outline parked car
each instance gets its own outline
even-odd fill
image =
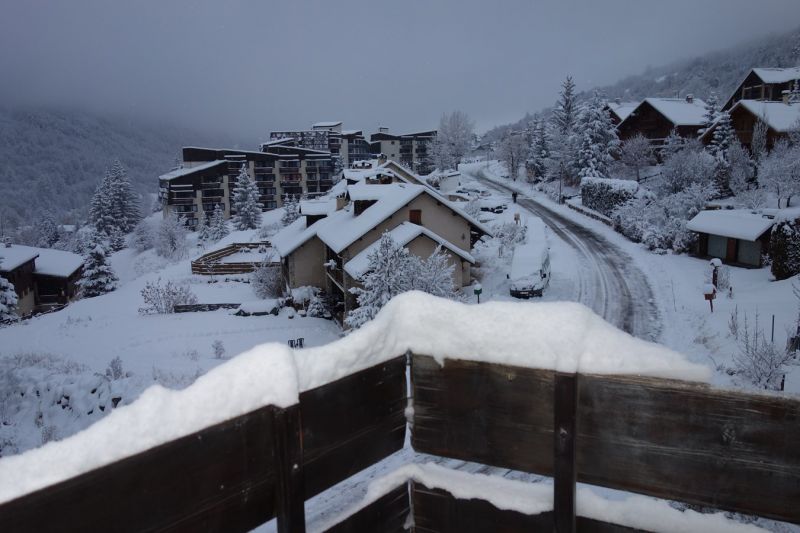
[[[510,296],[527,299],[531,297],[542,296],[544,291],[549,285],[551,273],[550,269],[549,248],[546,233],[546,227],[540,219],[533,219],[528,222],[528,233],[526,242],[517,246],[514,251],[510,272],[507,276],[510,281]]]

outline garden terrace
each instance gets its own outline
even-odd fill
[[[118,409],[82,433],[21,455],[0,459],[0,485],[0,531],[98,530],[206,530],[247,531],[274,518],[278,532],[349,531],[571,531],[753,531],[755,527],[715,514],[680,511],[652,497],[800,523],[800,449],[800,403],[795,399],[717,390],[705,383],[710,371],[665,348],[636,339],[612,327],[580,304],[562,303],[464,305],[412,292],[393,299],[374,320],[343,339],[319,348],[292,350],[277,344],[260,346],[218,367],[179,392],[152,386],[135,403]],[[438,466],[436,457],[480,463],[480,472],[514,469],[514,479]],[[575,487],[577,482],[642,494],[606,499],[602,488]],[[359,478],[375,478],[363,497],[352,498]],[[339,512],[319,513],[319,495]],[[387,461],[400,466],[386,474]]]

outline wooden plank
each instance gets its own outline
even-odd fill
[[[575,531],[576,525],[576,483],[577,479],[576,456],[576,415],[578,399],[578,391],[577,376],[572,374],[557,373],[555,374],[554,393],[554,511],[555,531],[559,533],[571,533]]]
[[[361,533],[365,532],[396,533],[407,533],[406,524],[409,518],[410,511],[409,490],[407,485],[403,484],[333,527],[325,531],[329,533]]]
[[[487,501],[475,499],[457,499],[445,491],[437,489],[430,489],[418,483],[412,483],[412,495],[415,529],[415,533],[484,533],[490,531],[494,533],[527,533],[535,531],[554,531],[554,517],[552,511],[530,516],[516,511],[499,509]],[[580,532],[595,533],[631,533],[639,530],[586,518],[578,517],[576,521],[576,530]]]
[[[706,506],[800,523],[800,403],[787,398],[717,390],[691,383],[632,377],[582,376],[579,381],[578,440],[578,464],[580,481]]]
[[[732,511],[800,523],[800,433],[800,402],[792,399],[715,390],[703,385],[637,377],[580,375],[578,391],[577,444],[577,481]],[[447,361],[442,369],[429,357],[414,355],[412,372],[415,407],[412,443],[417,451],[545,475],[553,473],[553,372],[462,361]]]
[[[412,366],[412,393],[414,400],[414,422],[412,428],[412,444],[416,451],[545,475],[553,475],[553,372],[457,360],[447,360],[443,368],[432,358],[414,354]]]
[[[0,506],[0,531],[56,532],[65,530],[130,532],[152,530],[195,531],[248,531],[274,517],[274,453],[271,434],[274,407],[266,407],[252,412],[17,499]]]
[[[406,377],[406,362],[405,355],[367,369],[314,389],[300,393],[300,406],[302,415],[304,463],[306,498],[313,496],[402,448],[405,437],[406,420],[404,411],[407,403]]]
[[[305,533],[304,495],[302,461],[302,448],[299,406],[295,405],[287,409],[275,409],[273,417],[273,436],[276,479],[276,499],[277,533]]]

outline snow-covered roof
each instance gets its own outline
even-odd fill
[[[362,134],[362,130],[342,130],[341,135],[346,136],[357,135]]]
[[[300,201],[300,213],[303,215],[326,215],[334,211],[336,207],[336,202],[335,198],[323,198],[325,199],[307,200]]]
[[[317,122],[311,126],[315,128],[318,127],[333,127],[338,126],[342,124],[342,121],[325,121],[321,122]]]
[[[704,125],[705,103],[703,100],[694,97],[691,103],[684,98],[647,98],[643,101],[648,103],[671,122],[676,126],[700,126]]]
[[[607,105],[612,112],[618,117],[620,121],[624,120],[639,106],[640,102],[621,102],[609,101]]]
[[[403,181],[409,181],[391,169],[386,168],[385,165],[374,166],[371,168],[365,168],[361,169],[357,168],[351,169],[344,169],[343,172],[344,178],[353,182],[360,182],[369,178],[373,178],[381,175],[395,177]]]
[[[755,241],[773,226],[774,220],[762,216],[745,210],[706,210],[699,213],[687,223],[687,230],[749,241]]]
[[[753,68],[752,71],[753,72],[766,83],[783,83],[795,80],[800,79],[800,67],[789,67],[787,68]]]
[[[38,257],[38,249],[15,244],[10,247],[0,244],[0,271],[10,271],[15,269],[27,262]]]
[[[748,110],[754,115],[762,117],[769,127],[777,132],[787,132],[797,127],[800,123],[800,104],[787,104],[782,102],[774,101],[740,100],[731,110],[735,109],[740,106]]]
[[[192,174],[196,172],[208,169],[220,164],[227,163],[229,162],[225,160],[216,160],[190,167],[175,169],[158,177],[161,180],[171,180],[180,177]]]
[[[294,141],[296,139],[293,137],[283,137],[281,138],[275,139],[263,142],[259,145],[263,148],[264,147],[284,144],[288,142]]]
[[[399,225],[388,232],[394,241],[400,246],[405,246],[421,235],[426,236],[473,265],[475,261],[472,255],[461,249],[427,228],[408,222],[404,222]],[[357,279],[364,275],[369,269],[369,256],[379,245],[379,240],[376,241],[363,250],[344,265],[344,270],[352,277]]]

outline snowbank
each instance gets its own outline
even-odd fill
[[[553,485],[547,482],[532,483],[483,474],[476,474],[452,469],[432,463],[405,465],[370,483],[364,498],[357,506],[329,519],[320,530],[323,531],[357,512],[399,486],[411,480],[430,488],[444,490],[457,499],[478,499],[486,501],[499,509],[534,515],[553,510]],[[722,513],[703,514],[690,510],[682,511],[672,507],[665,501],[643,496],[633,495],[621,500],[610,500],[601,496],[588,487],[578,487],[576,494],[576,512],[578,516],[649,531],[674,533],[702,531],[706,533],[751,532],[765,531],[761,528],[729,519]]]
[[[0,458],[0,503],[4,502],[94,469],[268,405],[286,407],[298,402],[297,377],[291,350],[281,344],[267,344],[249,351],[217,367],[199,378],[186,389],[176,391],[157,385],[150,387],[132,404],[118,409],[85,430],[58,442],[52,442],[24,454]]]
[[[605,374],[634,374],[695,381],[707,381],[711,374],[710,368],[690,362],[680,354],[664,347],[638,339],[610,325],[587,307],[577,303],[563,302],[522,303],[490,302],[479,305],[469,305],[438,298],[416,291],[399,295],[387,304],[373,320],[348,336],[329,345],[295,352],[301,390],[308,390],[410,351],[432,356],[443,365],[445,358],[462,359],[570,372]]]

